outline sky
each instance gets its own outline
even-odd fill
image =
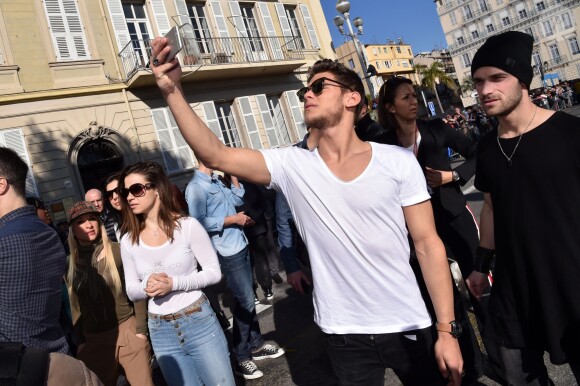
[[[350,12],[351,23],[355,17],[361,17],[363,21],[364,34],[357,37],[364,44],[385,44],[388,39],[395,40],[402,37],[405,44],[410,44],[414,55],[421,52],[439,48],[448,48],[436,10],[436,4],[431,0],[350,0],[351,7]],[[335,7],[337,0],[320,0],[332,38],[335,46],[339,46],[349,38],[340,34],[333,22],[334,17],[339,14]],[[349,31],[345,23],[345,30]]]

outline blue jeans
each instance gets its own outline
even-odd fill
[[[432,328],[427,328],[398,333],[378,334],[373,335],[365,334],[326,334],[327,347],[333,368],[340,385],[380,386],[384,385],[385,368],[391,368],[399,378],[402,384],[406,386],[443,386],[448,383],[440,374],[434,356],[434,338],[436,334]]]
[[[252,270],[247,246],[246,248],[231,256],[223,256],[218,253],[218,257],[223,274],[236,302],[233,313],[234,324],[233,325],[233,343],[234,353],[238,362],[251,359],[251,351],[258,349],[264,344],[261,334],[257,316],[255,309]]]
[[[157,316],[149,316],[148,325],[154,352],[165,379],[169,386],[176,385],[212,385],[231,386],[235,385],[226,339],[207,298],[201,305],[201,311],[192,313],[170,321],[164,320]]]

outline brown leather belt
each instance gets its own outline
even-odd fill
[[[190,305],[174,313],[170,314],[164,315],[149,313],[148,314],[150,318],[158,318],[166,321],[170,321],[179,319],[184,316],[192,314],[201,311],[201,305],[206,301],[206,297],[203,293],[200,298]]]

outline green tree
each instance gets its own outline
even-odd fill
[[[445,73],[442,63],[435,61],[430,66],[422,65],[415,65],[415,71],[422,77],[422,85],[429,88],[433,90],[435,94],[441,113],[445,113],[441,103],[436,87],[439,82],[445,85],[449,88],[455,91],[456,87],[454,80]]]
[[[466,76],[468,77],[465,77],[461,84],[461,89],[462,93],[468,93],[471,91],[475,90],[475,86],[473,80],[471,76]]]

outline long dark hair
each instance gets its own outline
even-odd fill
[[[140,174],[146,179],[147,183],[151,183],[155,185],[159,196],[160,202],[158,218],[161,228],[171,242],[173,239],[173,232],[180,227],[177,220],[183,216],[173,193],[170,182],[162,167],[157,162],[141,162],[126,167],[119,176],[119,185],[120,190],[125,188],[124,181],[127,176],[131,174]],[[143,214],[134,214],[128,204],[126,198],[121,197],[121,210],[124,220],[121,229],[121,238],[124,234],[128,234],[133,244],[139,244],[139,235],[145,226],[145,220]]]
[[[389,112],[385,104],[394,104],[394,102],[397,90],[401,85],[406,84],[413,85],[412,81],[406,77],[396,76],[388,79],[381,87],[379,92],[378,107],[378,119],[380,126],[388,130],[398,130],[400,127],[393,113]]]
[[[108,184],[114,181],[118,181],[118,186],[117,191],[120,192],[120,185],[119,178],[121,174],[121,170],[113,173],[109,175],[103,180],[101,192],[102,190],[104,197],[103,201],[105,207],[113,218],[115,222],[119,225],[119,229],[122,225],[123,219],[120,211],[114,208],[111,204],[109,199],[107,195],[107,190],[106,188]],[[122,202],[122,197],[121,199],[120,193],[117,193],[119,197],[119,202]]]

